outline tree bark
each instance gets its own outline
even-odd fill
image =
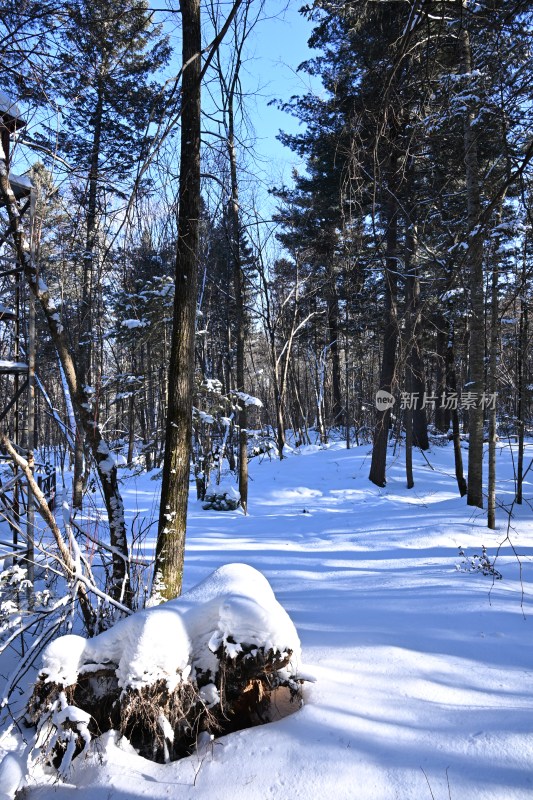
[[[518,406],[517,412],[518,438],[517,472],[516,477],[516,503],[520,506],[523,502],[524,460],[525,432],[525,420],[527,393],[526,367],[527,363],[528,339],[528,326],[527,279],[526,262],[524,265],[521,278],[519,332],[519,347],[517,357]]]
[[[483,235],[480,224],[481,202],[479,179],[478,150],[476,131],[473,124],[474,118],[474,108],[468,107],[464,117],[464,158],[466,182],[468,229],[468,238],[466,256],[471,310],[469,348],[469,389],[476,397],[476,403],[469,410],[469,447],[467,504],[483,508],[483,410],[480,399],[484,389],[484,366],[485,344],[483,268]],[[464,22],[459,34],[461,51],[462,73],[467,76],[472,74],[471,48],[468,30],[464,26]]]
[[[79,381],[82,386],[90,385],[93,347],[93,288],[94,256],[96,247],[98,186],[103,114],[103,91],[100,81],[97,88],[97,102],[93,122],[93,137],[89,169],[85,249],[83,257],[82,293],[79,334],[79,350],[78,371]],[[80,434],[75,441],[75,450],[72,504],[76,508],[81,509],[84,489],[85,440]]]
[[[396,178],[397,158],[393,153],[390,160],[388,182],[388,198],[386,206],[386,243],[385,266],[385,321],[382,362],[379,386],[380,391],[391,393],[395,376],[398,332],[397,307],[397,284],[398,212],[396,194]],[[387,409],[378,409],[374,437],[371,466],[369,480],[380,487],[386,486],[386,460],[391,411],[390,405]]]
[[[341,386],[341,369],[340,365],[339,330],[339,299],[336,284],[336,277],[334,269],[331,265],[328,270],[327,295],[326,299],[327,305],[328,345],[331,357],[332,399],[333,400],[330,421],[333,426],[337,428],[342,426],[344,419]]]
[[[227,146],[230,165],[231,195],[231,228],[234,289],[235,293],[236,335],[236,390],[244,393],[245,383],[245,349],[246,339],[245,296],[245,284],[242,263],[240,241],[240,217],[234,125],[234,100],[235,80],[239,77],[237,69],[231,86],[228,99],[228,131]],[[247,514],[248,498],[248,456],[247,407],[245,402],[240,402],[238,416],[239,434],[239,490],[242,509]]]
[[[449,323],[444,314],[438,313],[435,318],[436,338],[436,395],[439,399],[435,411],[435,428],[445,434],[449,430],[451,418],[450,411],[441,400],[446,393],[447,385],[446,386],[447,366],[446,361],[448,350],[448,343]]]
[[[417,325],[419,321],[419,298],[420,290],[417,267],[415,262],[417,237],[415,216],[413,208],[410,219],[406,219],[405,270],[405,290],[406,312],[405,331],[406,353],[406,365],[405,386],[407,395],[409,399],[405,413],[405,460],[407,489],[414,488],[413,463],[412,455],[413,445],[413,429],[414,405],[418,406],[419,395],[414,388],[414,375],[415,371],[414,354],[419,355],[416,337]],[[413,397],[415,402],[410,402]]]
[[[467,484],[464,473],[461,445],[461,438],[459,414],[457,407],[451,409],[451,418],[454,453],[455,474],[461,498],[467,494]],[[451,392],[457,393],[457,381],[455,368],[454,343],[454,332],[453,327],[450,327],[446,360],[446,383]]]
[[[414,200],[414,165],[411,161],[408,168],[409,192],[411,196],[411,218],[406,221],[407,229],[406,234],[405,253],[407,324],[407,361],[408,393],[413,395],[416,400],[407,415],[410,419],[410,430],[412,445],[423,450],[429,450],[429,445],[427,426],[427,417],[425,409],[422,405],[426,386],[424,363],[421,355],[420,342],[420,336],[422,315],[420,301],[420,282],[417,261],[418,240],[417,221],[417,212]]]
[[[194,381],[195,329],[197,301],[199,226],[201,212],[200,191],[201,98],[201,29],[199,0],[182,0],[180,8],[181,12],[183,33],[182,55],[184,68],[182,82],[181,153],[179,188],[178,238],[175,274],[175,291],[169,377],[168,402],[162,487],[152,595],[155,600],[174,598],[181,593],[188,503],[192,428],[192,408]]]
[[[488,389],[489,397],[496,394],[499,333],[499,313],[498,290],[499,271],[498,264],[499,238],[496,238],[494,245],[491,287],[491,333],[490,338],[489,361]],[[496,454],[497,432],[497,421],[496,402],[489,406],[489,448],[488,471],[488,503],[487,526],[491,529],[496,529]]]

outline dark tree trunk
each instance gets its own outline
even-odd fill
[[[484,389],[484,367],[485,345],[483,265],[483,235],[480,229],[481,202],[479,180],[477,129],[474,125],[474,108],[466,108],[464,119],[464,161],[465,167],[468,223],[467,278],[470,290],[470,304],[471,308],[469,350],[469,391],[476,395],[477,402],[469,410],[469,444],[467,505],[483,508],[483,410],[480,399]],[[471,51],[468,30],[463,27],[460,32],[461,57],[463,74],[468,75],[472,74]]]
[[[415,389],[415,376],[420,359],[417,341],[417,329],[419,322],[419,300],[420,288],[416,263],[417,233],[414,206],[410,218],[406,220],[405,267],[405,297],[406,307],[405,336],[406,364],[405,387],[408,401],[404,416],[406,437],[405,446],[405,459],[407,488],[412,489],[414,485],[413,465],[412,452],[414,443],[414,415],[420,401],[420,395]],[[413,168],[410,164],[409,177],[410,188],[412,191],[413,173]]]
[[[168,405],[161,499],[152,593],[155,597],[170,599],[181,594],[188,503],[192,425],[192,406],[194,383],[195,329],[197,300],[199,225],[201,211],[200,194],[200,178],[201,106],[200,99],[201,77],[201,32],[199,0],[183,0],[180,5],[183,30],[182,54],[184,69],[182,81],[181,154],[179,189],[178,237],[175,277],[175,293],[169,376]]]
[[[491,328],[489,358],[488,392],[489,396],[496,393],[499,334],[499,312],[498,291],[499,269],[498,261],[499,241],[498,236],[494,243],[491,283]],[[488,470],[488,503],[487,526],[491,529],[496,529],[496,459],[497,427],[496,402],[489,404],[489,447]]]
[[[420,283],[418,265],[418,210],[416,204],[416,180],[414,159],[409,158],[407,169],[407,205],[410,211],[406,220],[405,249],[405,275],[407,354],[406,374],[408,386],[407,390],[410,397],[415,398],[415,402],[409,403],[410,407],[407,412],[409,431],[410,444],[423,450],[429,449],[426,412],[423,403],[426,385],[424,363],[422,358],[420,345],[422,314],[420,295]]]
[[[446,382],[447,368],[446,361],[448,349],[448,337],[449,325],[444,315],[438,314],[435,319],[436,333],[436,354],[437,358],[436,375],[436,395],[438,399],[435,411],[435,425],[436,429],[444,433],[449,431],[451,418],[450,411],[441,400],[446,394]]]
[[[385,300],[384,309],[385,323],[383,339],[383,351],[379,387],[380,391],[391,394],[395,377],[398,331],[397,308],[397,284],[398,212],[396,194],[396,178],[397,158],[392,154],[389,167],[388,188],[388,195],[386,207],[386,243],[385,266]],[[391,406],[377,410],[377,420],[374,433],[371,467],[369,477],[370,481],[381,487],[386,486],[386,457],[391,414]]]
[[[419,340],[421,319],[419,305],[419,285],[418,274],[415,279],[414,310],[415,318],[414,322],[412,347],[409,355],[412,378],[412,391],[418,400],[417,404],[413,411],[413,445],[422,450],[429,450],[427,417],[425,407],[421,407],[426,389],[424,361],[421,356]]]
[[[519,341],[517,360],[518,406],[517,412],[518,438],[517,472],[516,479],[516,503],[520,506],[523,502],[524,460],[525,432],[525,419],[527,396],[527,375],[525,374],[527,362],[529,333],[528,328],[527,278],[526,265],[523,266],[520,302]]]
[[[286,443],[285,430],[284,405],[280,385],[277,366],[274,363],[273,378],[274,387],[273,387],[276,415],[277,443],[280,461],[283,459],[283,451]],[[272,348],[273,352],[272,356],[275,361],[276,357],[275,348],[273,344]]]
[[[83,257],[82,294],[80,314],[78,367],[79,380],[82,386],[91,385],[91,374],[93,347],[93,315],[94,289],[93,282],[98,216],[97,212],[99,169],[103,116],[103,87],[99,84],[97,88],[97,102],[93,120],[93,138],[88,179],[88,192],[86,218],[86,234],[85,249]],[[81,509],[86,474],[88,471],[84,469],[85,459],[85,440],[80,436],[76,436],[75,449],[72,504],[76,508]]]
[[[233,273],[235,294],[236,332],[236,390],[244,393],[245,385],[245,352],[246,334],[245,287],[240,244],[240,223],[239,202],[234,127],[234,107],[233,98],[235,86],[233,83],[228,100],[228,139],[227,143],[230,166],[231,190],[231,213]],[[248,498],[248,456],[247,407],[245,402],[240,402],[238,415],[239,435],[239,490],[243,512],[247,514]]]
[[[335,281],[336,276],[332,268],[330,272],[327,291],[327,314],[329,346],[331,358],[332,395],[331,422],[334,427],[340,427],[343,423],[343,409],[341,389],[341,376],[339,342],[339,300],[336,288]]]
[[[128,441],[127,464],[130,468],[133,463],[135,439],[135,401],[134,394],[132,391],[128,405]]]
[[[467,494],[467,485],[464,473],[461,445],[461,438],[459,414],[457,407],[451,408],[451,418],[453,439],[454,453],[455,473],[459,491],[462,498]],[[455,360],[453,344],[453,329],[450,329],[449,333],[446,363],[447,367],[446,380],[447,386],[453,394],[457,392],[457,381],[455,367]]]

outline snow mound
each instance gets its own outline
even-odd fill
[[[239,491],[231,484],[226,484],[222,483],[219,485],[214,485],[209,487],[206,492],[202,509],[207,510],[211,509],[224,511],[237,509],[241,499]]]
[[[171,692],[180,680],[195,677],[196,671],[216,673],[218,663],[216,653],[222,644],[226,655],[233,657],[247,646],[257,646],[282,654],[291,653],[289,674],[296,676],[301,658],[300,641],[290,617],[278,602],[267,580],[260,572],[245,564],[230,564],[221,567],[184,595],[161,605],[143,610],[121,620],[110,629],[89,640],[71,634],[59,638],[45,648],[40,676],[47,683],[53,682],[65,686],[74,684],[79,676],[113,666],[121,689],[138,689],[164,679]]]
[[[120,621],[112,628],[87,641],[81,672],[95,671],[111,664],[116,665],[116,674],[119,686],[123,689],[139,689],[144,685],[152,684],[161,679],[165,680],[171,692],[182,676],[187,677],[190,652],[190,639],[178,609],[170,608],[169,603],[134,614]]]
[[[217,664],[216,652],[222,644],[227,655],[233,656],[242,651],[244,645],[253,645],[284,654],[291,652],[290,675],[297,676],[301,660],[301,646],[295,627],[285,609],[279,604],[267,579],[259,571],[245,564],[229,564],[217,569],[202,582],[178,599],[170,601],[167,606],[180,609],[192,642],[192,666],[204,672],[208,670],[215,671]]]
[[[51,642],[43,652],[41,676],[46,683],[55,683],[67,686],[76,682],[81,664],[83,660],[87,640],[80,636],[74,635],[65,635]]]

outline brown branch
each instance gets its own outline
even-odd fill
[[[96,617],[87,594],[85,585],[81,582],[76,565],[66,544],[52,512],[44,495],[34,477],[27,461],[17,451],[5,433],[0,431],[0,445],[8,454],[16,465],[24,474],[31,489],[40,514],[52,533],[61,556],[62,564],[67,580],[77,582],[76,588],[83,618],[87,629],[90,634],[94,632]]]

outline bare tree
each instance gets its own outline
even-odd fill
[[[243,264],[241,241],[242,224],[239,197],[238,164],[236,126],[237,106],[241,99],[240,77],[244,45],[261,12],[262,2],[254,17],[250,19],[251,0],[246,0],[241,6],[241,14],[235,17],[232,24],[231,61],[225,70],[222,62],[221,49],[217,50],[215,67],[221,95],[220,106],[222,134],[229,164],[229,197],[228,206],[230,222],[230,251],[233,264],[233,282],[235,297],[236,357],[236,384],[234,388],[238,394],[245,392],[245,355],[247,322],[246,313],[246,286]],[[240,402],[237,422],[239,426],[239,490],[242,509],[247,513],[248,497],[248,455],[247,408],[245,402]],[[215,27],[217,22],[216,8],[211,3],[210,12]]]

